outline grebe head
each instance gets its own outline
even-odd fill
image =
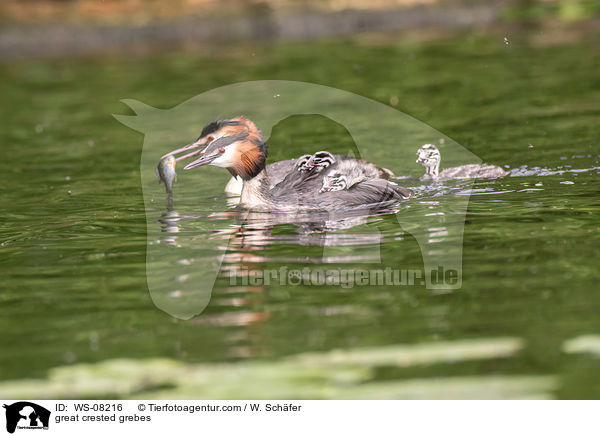
[[[332,165],[336,160],[334,156],[330,152],[326,151],[318,151],[313,155],[309,161],[308,165],[314,168],[318,171],[320,171]]]
[[[416,162],[426,167],[426,175],[437,176],[439,172],[439,168],[441,159],[441,155],[438,149],[435,145],[431,144],[425,144],[418,149],[417,153],[417,158]]]
[[[323,177],[323,185],[319,192],[326,192],[343,190],[348,188],[349,184],[348,178],[342,173],[338,171],[331,171]]]
[[[298,158],[295,165],[298,170],[302,172],[309,171],[310,169],[309,163],[312,157],[313,156],[309,154],[305,154]]]
[[[254,123],[244,116],[240,116],[227,120],[217,120],[205,125],[199,137],[195,142],[169,153],[165,156],[177,154],[186,151],[195,150],[175,159],[178,161],[197,156],[201,156],[184,167],[184,170],[206,165],[210,165],[227,168],[234,177],[238,176],[245,180],[253,178],[264,169],[267,156],[267,149],[263,136]]]
[[[323,183],[319,192],[326,192],[346,190],[351,188],[355,185],[369,178],[364,172],[362,168],[348,168],[349,163],[345,168],[342,164],[336,169],[330,170],[323,178]]]
[[[312,155],[306,154],[297,159],[296,164],[297,171],[304,172],[315,170],[317,172],[319,172],[335,163],[336,161],[335,157],[331,153],[327,151],[319,151]]]

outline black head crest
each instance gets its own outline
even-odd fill
[[[221,122],[217,119],[216,119],[205,126],[202,130],[200,135],[198,139],[200,139],[211,133],[213,133],[218,130],[221,126]]]
[[[208,124],[203,128],[198,140],[220,129],[225,126],[229,126],[242,125],[248,128],[248,127],[244,122],[233,119],[231,120],[222,120],[216,119]]]

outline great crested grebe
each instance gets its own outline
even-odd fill
[[[425,144],[418,149],[417,154],[417,158],[416,162],[425,166],[425,173],[421,179],[449,179],[496,178],[505,176],[508,173],[498,166],[483,164],[470,164],[449,168],[439,172],[439,168],[441,159],[441,155],[439,150],[434,144]]]
[[[233,177],[226,190],[237,193],[236,180],[242,180],[240,204],[248,209],[289,211],[300,210],[324,210],[365,205],[406,198],[411,195],[411,191],[388,180],[392,173],[360,159],[332,154],[326,151],[322,151],[295,159],[283,161],[266,166],[267,146],[261,132],[251,120],[243,115],[227,120],[215,120],[204,127],[199,138],[193,143],[166,154],[163,158],[188,151],[185,155],[177,157],[177,161],[199,156],[199,158],[185,166],[185,170],[206,165],[211,165],[226,168]]]

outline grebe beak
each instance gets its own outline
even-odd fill
[[[207,143],[200,143],[198,140],[197,142],[191,143],[185,146],[170,152],[162,156],[161,160],[169,156],[173,156],[180,153],[190,150],[197,149],[192,152],[175,158],[177,162],[195,156],[203,152],[206,147]]]
[[[205,155],[194,161],[184,167],[184,170],[187,170],[201,166],[208,165],[218,157],[222,155],[219,153],[213,153],[215,154]],[[198,152],[194,153],[190,153],[189,155],[184,156],[184,158],[196,154],[198,154]]]
[[[224,136],[214,140],[201,149],[176,159],[179,160],[185,159],[197,155],[202,155],[201,157],[184,167],[184,171],[193,168],[210,164],[224,153],[226,147],[240,140],[244,139],[249,135],[245,132],[241,132],[236,134],[228,136]]]

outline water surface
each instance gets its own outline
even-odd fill
[[[564,353],[565,340],[599,333],[598,252],[600,96],[598,36],[587,36],[575,42],[547,45],[533,32],[509,35],[510,46],[499,35],[457,35],[433,41],[407,42],[396,36],[302,43],[253,45],[214,52],[194,52],[17,62],[0,66],[2,170],[0,239],[1,307],[0,379],[46,378],[48,368],[120,358],[142,359],[162,357],[186,364],[276,362],[307,352],[324,353],[341,348],[370,352],[390,346],[508,338],[521,344],[514,352],[477,359],[433,361],[404,366],[382,362],[362,382],[373,389],[349,392],[356,397],[385,397],[380,384],[477,376],[499,389],[505,377],[552,377],[553,383],[544,385],[544,397],[598,398],[598,360],[591,355]],[[233,264],[259,268],[300,268],[326,258],[328,268],[365,268],[376,246],[381,262],[416,269],[424,267],[420,248],[412,235],[399,231],[394,213],[411,213],[407,207],[331,228],[292,223],[276,224],[267,231],[255,227],[231,240],[220,277],[204,314],[187,321],[175,319],[153,306],[146,283],[146,223],[139,168],[143,137],[115,121],[111,113],[129,113],[118,100],[131,97],[167,109],[201,92],[230,83],[259,79],[301,80],[340,88],[392,105],[443,132],[487,162],[507,167],[508,177],[477,182],[466,193],[456,181],[436,186],[416,184],[417,200],[434,211],[443,196],[471,194],[464,235],[462,289],[445,293],[433,292],[422,286],[258,286],[232,287],[228,276]],[[269,140],[270,162],[315,148],[343,149],[353,142],[344,128],[320,116],[291,117],[275,127]],[[226,174],[220,178],[207,177],[204,183],[215,196],[180,199],[180,204],[197,201],[197,215],[183,218],[183,226],[202,236],[202,224],[231,212],[221,193]],[[313,368],[324,371],[331,362],[321,358],[310,361]],[[471,385],[472,379],[449,391],[458,396]],[[381,149],[381,164],[393,150]],[[227,224],[220,234],[238,232]],[[198,130],[208,120],[198,120]]]

